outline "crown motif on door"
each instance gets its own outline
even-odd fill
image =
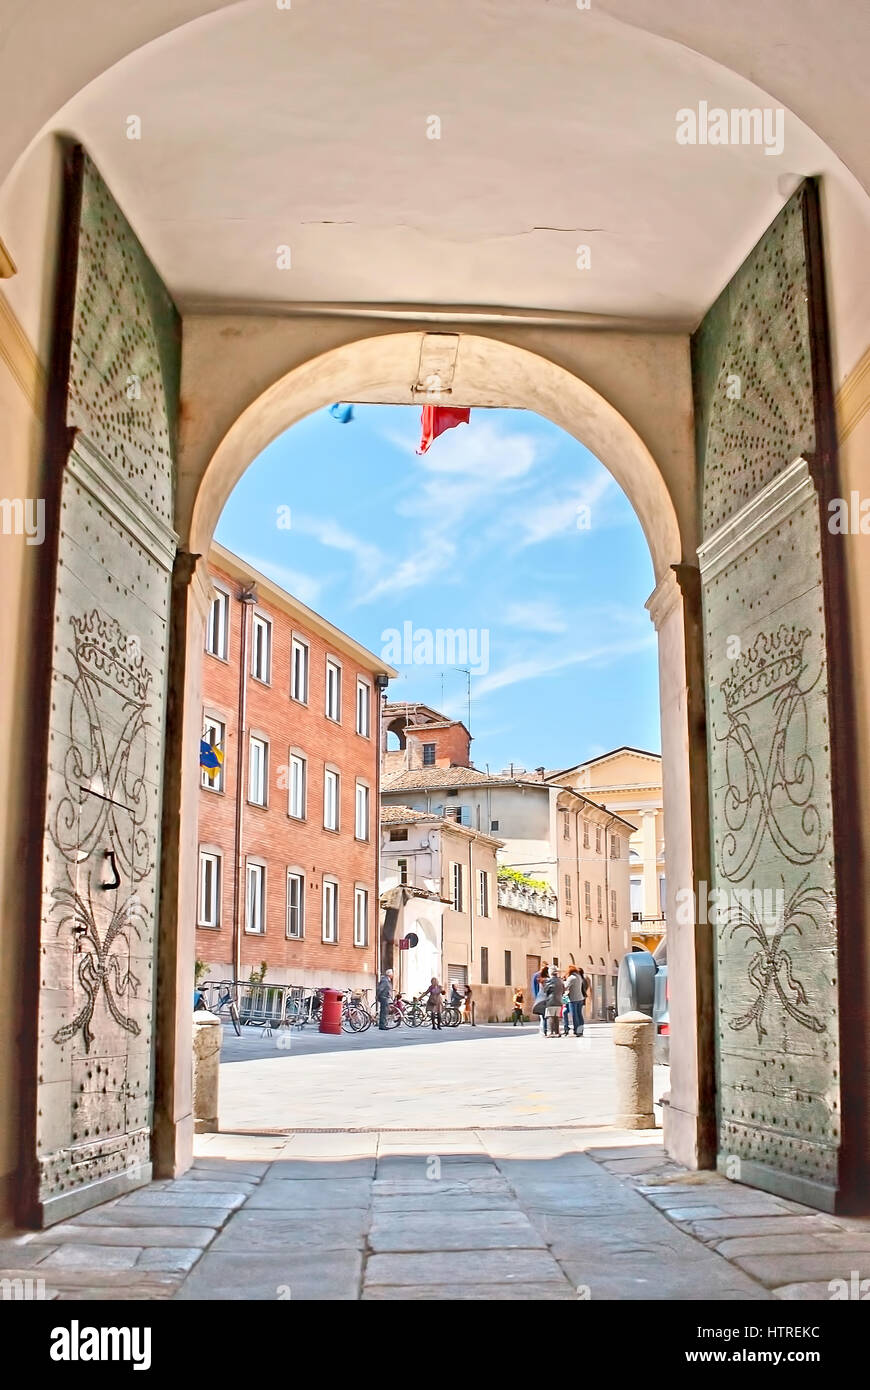
[[[73,629],[76,662],[80,669],[121,694],[131,696],[138,701],[145,703],[152,676],[145,663],[141,648],[141,639],[125,631],[115,618],[101,614],[96,608],[89,613],[69,619]]]
[[[804,668],[803,650],[810,633],[808,629],[789,628],[783,623],[775,633],[761,632],[751,646],[739,657],[731,674],[721,685],[728,712],[733,715],[763,699],[793,684]]]

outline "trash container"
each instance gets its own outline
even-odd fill
[[[321,991],[322,1005],[319,1029],[320,1033],[337,1034],[341,1033],[341,1012],[343,993],[334,989],[326,988]]]

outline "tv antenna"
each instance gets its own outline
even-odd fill
[[[453,668],[466,676],[467,719],[467,728],[470,735],[471,732],[471,677],[472,673],[469,668]]]

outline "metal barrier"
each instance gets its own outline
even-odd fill
[[[219,1015],[226,1014],[232,1001],[236,1003],[241,1026],[302,1027],[319,1019],[320,988],[307,986],[225,981],[204,981],[198,987],[203,993],[208,1010]]]

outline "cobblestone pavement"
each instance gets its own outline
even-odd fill
[[[577,1078],[585,1064],[581,1050],[569,1062],[571,1043],[528,1038],[524,1046],[545,1107],[517,1120],[515,1110],[529,1109],[521,1044],[484,1035],[465,1046],[431,1047],[425,1056],[463,1056],[471,1081],[442,1128],[420,1118],[443,1105],[439,1089],[423,1089],[415,1106],[397,1105],[407,1124],[352,1128],[307,1124],[290,1133],[258,1133],[230,1132],[198,1137],[196,1164],[181,1179],[152,1184],[43,1232],[13,1233],[0,1240],[0,1277],[6,1297],[21,1293],[58,1299],[302,1300],[409,1299],[531,1299],[712,1300],[830,1299],[832,1282],[870,1279],[870,1220],[833,1218],[709,1173],[689,1174],[664,1157],[658,1132],[628,1133],[600,1123],[601,1091],[587,1087],[587,1119],[574,1097],[566,1101],[567,1075]],[[315,1057],[261,1063],[291,1095]],[[353,1098],[352,1120],[359,1120],[361,1098],[336,1067],[335,1086]],[[503,1047],[500,1108],[488,1074]],[[407,1048],[371,1050],[390,1074],[389,1058],[409,1059]]]

